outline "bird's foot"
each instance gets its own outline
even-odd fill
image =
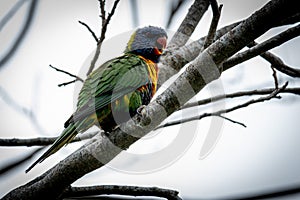
[[[143,109],[147,106],[145,105],[141,105],[137,110],[137,114],[141,116],[145,115],[146,113],[147,112]]]

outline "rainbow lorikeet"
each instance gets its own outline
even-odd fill
[[[157,64],[164,48],[166,47],[167,37],[167,33],[161,28],[151,26],[137,29],[131,36],[123,55],[119,57],[110,60],[103,64],[89,75],[85,81],[78,97],[77,108],[73,114],[65,123],[65,128],[63,132],[48,150],[25,171],[30,171],[36,164],[41,162],[67,144],[79,133],[85,131],[95,124],[106,132],[110,132],[119,124],[128,121],[133,115],[137,114],[138,108],[149,103],[156,91],[158,72]]]

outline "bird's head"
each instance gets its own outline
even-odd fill
[[[167,34],[165,30],[161,28],[152,26],[148,26],[146,27],[137,29],[131,36],[129,41],[126,46],[125,53],[129,52],[135,54],[140,55],[157,63],[159,60],[159,58],[163,51],[166,47],[167,41]]]

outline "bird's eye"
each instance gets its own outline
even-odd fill
[[[146,35],[146,37],[150,38],[154,38],[155,36],[156,35],[149,32],[147,32]]]

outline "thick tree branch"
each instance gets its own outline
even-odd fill
[[[251,48],[243,52],[239,53],[235,56],[229,59],[225,62],[223,64],[223,69],[225,70],[229,68],[252,58],[263,53],[264,52],[282,44],[300,35],[300,25],[297,25],[297,26],[290,28],[287,30],[271,38],[266,41]]]
[[[158,85],[159,87],[167,80],[172,76],[177,73],[180,69],[188,63],[195,59],[200,53],[203,49],[203,45],[206,37],[203,37],[198,40],[184,46],[178,49],[169,51],[165,54],[162,55],[161,60],[161,61],[158,66],[159,66],[159,72]],[[218,30],[215,35],[215,40],[219,39],[221,37],[229,31],[238,25],[241,22],[238,22],[224,27]]]
[[[102,186],[80,187],[71,187],[66,190],[63,195],[64,198],[69,197],[78,197],[96,195],[102,195],[106,194],[113,195],[118,195],[139,196],[145,196],[160,197],[165,198],[171,200],[178,200],[182,199],[178,196],[178,192],[173,190],[159,188],[157,187],[148,187],[132,186],[128,186],[106,185],[102,185]]]
[[[134,117],[129,121],[124,124],[121,124],[119,128],[113,131],[108,135],[96,136],[98,139],[75,152],[39,177],[32,181],[10,192],[2,199],[10,199],[14,198],[25,199],[38,199],[42,196],[46,196],[49,198],[56,198],[76,180],[86,174],[103,166],[110,161],[124,149],[126,149],[141,137],[145,136],[149,132],[161,123],[167,117],[177,110],[209,83],[219,77],[221,71],[220,66],[224,61],[271,28],[277,25],[277,22],[294,15],[300,11],[296,1],[275,0],[268,3],[263,7],[211,45],[194,60],[190,63],[185,72],[182,73],[170,87],[147,106],[143,109],[143,114]]]

